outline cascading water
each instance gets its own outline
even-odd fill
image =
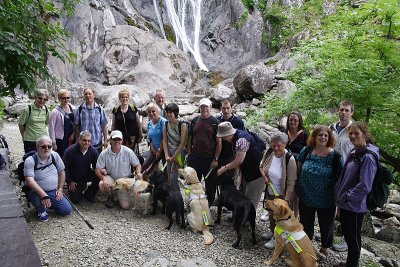
[[[160,29],[162,34],[165,40],[166,38],[166,37],[162,21],[159,10],[158,9],[157,0],[153,0],[154,8],[155,6],[155,11],[157,18]]]
[[[208,69],[203,62],[200,51],[200,33],[201,11],[201,6],[202,0],[164,0],[169,19],[175,33],[177,46],[182,48],[186,52],[188,51],[192,54],[200,69],[208,71]],[[160,28],[163,29],[161,18],[158,10],[157,1],[153,0]]]

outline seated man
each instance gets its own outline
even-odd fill
[[[122,141],[123,137],[121,132],[117,130],[111,132],[110,139],[111,146],[101,152],[98,159],[95,172],[100,180],[99,187],[101,191],[109,195],[106,203],[106,207],[111,208],[114,206],[114,197],[111,189],[115,180],[122,178],[127,178],[131,177],[132,165],[136,170],[136,178],[143,179],[140,162],[134,152],[129,148],[122,145]],[[124,209],[129,209],[132,201],[131,193],[125,189],[117,190],[117,195],[120,206]]]
[[[72,208],[69,202],[63,196],[63,187],[65,180],[64,164],[58,153],[51,151],[52,147],[52,140],[47,136],[42,136],[36,140],[36,148],[37,152],[32,156],[28,157],[25,161],[24,166],[24,174],[26,181],[26,185],[31,189],[28,193],[30,198],[38,213],[39,220],[43,222],[49,221],[48,220],[47,208],[52,208],[57,213],[61,215],[67,215],[72,212]]]
[[[98,157],[99,156],[96,148],[91,145],[91,134],[88,130],[84,130],[79,135],[78,142],[67,149],[64,154],[63,159],[65,165],[66,181],[67,182],[70,199],[73,203],[79,203],[84,196],[88,202],[95,203],[95,196],[99,188],[99,181],[94,171]],[[88,181],[91,184],[86,191]]]

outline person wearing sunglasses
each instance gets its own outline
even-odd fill
[[[68,146],[73,143],[74,137],[74,123],[73,125],[75,107],[70,104],[70,92],[64,89],[60,89],[58,92],[58,96],[59,104],[52,110],[50,114],[49,127],[49,135],[52,140],[53,150],[57,152],[62,158],[65,151]]]
[[[49,136],[45,135],[37,139],[36,144],[36,153],[25,160],[24,167],[24,174],[26,181],[26,185],[31,189],[27,193],[29,196],[38,213],[38,219],[42,222],[48,221],[48,215],[47,211],[50,207],[56,213],[60,215],[70,215],[73,209],[67,199],[63,197],[63,188],[65,180],[65,167],[61,158],[57,153],[52,151],[52,141]]]
[[[47,134],[47,126],[49,122],[49,114],[47,106],[45,104],[48,100],[48,90],[42,89],[36,92],[35,96],[35,100],[33,104],[29,104],[27,107],[22,110],[20,116],[18,124],[19,124],[19,130],[23,140],[24,148],[25,153],[36,150],[36,140],[40,137]]]

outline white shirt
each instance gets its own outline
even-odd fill
[[[284,157],[285,156],[278,158],[274,155],[272,155],[272,159],[270,167],[268,171],[268,175],[278,194],[280,195],[284,194],[282,192],[282,161]],[[273,195],[274,194],[271,188],[269,186],[268,189],[269,193]]]

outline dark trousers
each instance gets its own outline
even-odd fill
[[[208,157],[192,153],[188,157],[188,166],[189,166],[195,169],[198,177],[199,181],[201,181],[203,176],[206,177],[207,174],[210,170],[210,166],[213,159],[212,157]],[[217,184],[216,177],[216,170],[213,170],[205,181],[205,192],[207,196],[209,206],[211,206],[213,203],[215,199],[216,189]]]
[[[346,260],[347,267],[357,267],[359,262],[361,247],[361,229],[365,213],[357,213],[343,209],[340,209],[340,219],[342,231],[346,242],[348,246],[348,250],[347,261]]]
[[[36,142],[30,141],[23,141],[25,154],[31,151],[36,151]]]
[[[304,230],[310,239],[311,241],[314,235],[314,231],[315,213],[317,213],[321,236],[321,246],[324,248],[328,248],[332,246],[333,242],[334,222],[336,207],[334,206],[330,208],[318,208],[310,207],[304,204],[303,204],[300,199],[299,206],[300,222],[303,224]]]
[[[78,181],[77,184],[76,190],[72,192],[68,188],[70,199],[74,204],[81,202],[84,196],[88,199],[90,200],[94,200],[96,194],[99,189],[99,179],[95,176],[94,172],[90,177],[81,181]],[[91,182],[91,184],[87,189],[87,182]],[[84,193],[82,192],[85,191]]]

